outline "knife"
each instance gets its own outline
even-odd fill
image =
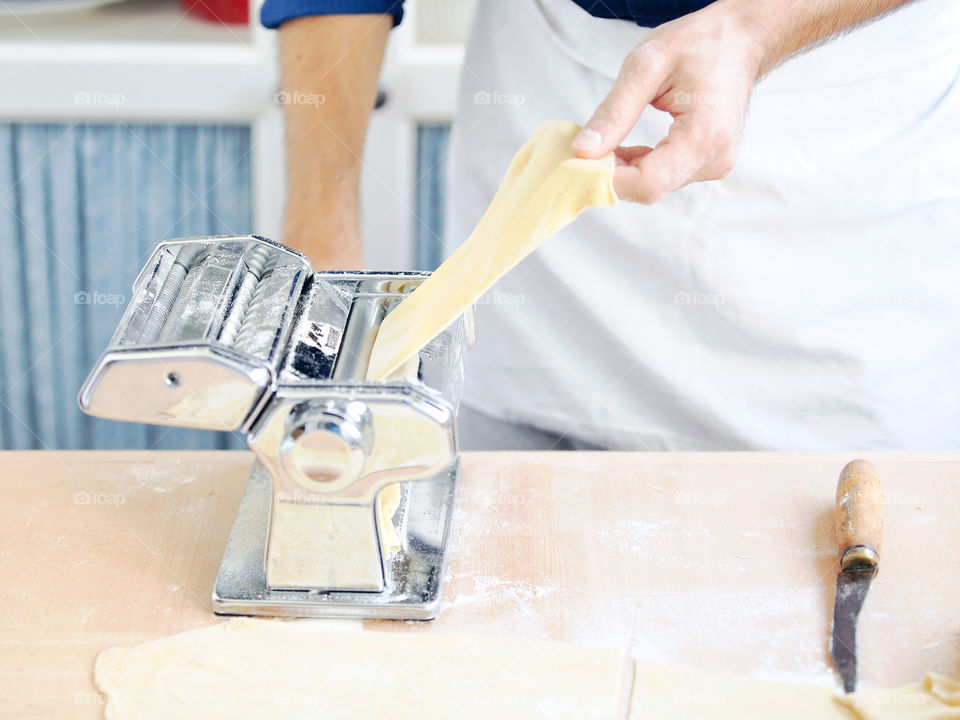
[[[878,570],[882,532],[883,510],[882,490],[878,473],[872,464],[865,460],[854,460],[843,468],[838,482],[836,500],[836,530],[840,570],[837,576],[832,635],[830,650],[836,668],[842,680],[845,692],[849,693],[855,691],[857,680],[857,621],[872,581]]]

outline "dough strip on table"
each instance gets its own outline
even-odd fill
[[[128,648],[113,648],[98,655],[95,668],[96,686],[107,695],[106,720],[168,720],[206,718],[253,720],[277,717],[307,717],[325,720],[356,718],[496,720],[624,720],[623,696],[629,698],[629,720],[811,720],[960,720],[960,682],[931,672],[926,681],[889,690],[870,689],[843,696],[834,687],[770,681],[630,659],[623,650],[545,641],[422,632],[382,632],[363,630],[359,622],[311,620],[286,621],[238,619],[189,631]]]

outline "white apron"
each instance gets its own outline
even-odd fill
[[[922,0],[844,37],[786,62],[756,87],[735,170],[723,181],[691,185],[650,207],[626,203],[590,211],[506,276],[478,307],[479,340],[470,355],[463,403],[490,416],[614,449],[931,449],[960,447],[960,12],[958,0]],[[624,56],[647,31],[627,22],[592,18],[569,0],[480,0],[468,46],[450,152],[447,250],[466,238],[493,196],[511,157],[539,123],[552,118],[584,122],[606,94]],[[665,133],[670,117],[648,108],[626,144],[655,144]]]

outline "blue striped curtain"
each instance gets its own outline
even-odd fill
[[[158,241],[181,236],[251,232],[250,127],[122,124],[0,124],[0,348],[0,439],[4,448],[243,448],[242,436],[104,421],[86,416],[76,406],[76,392],[117,325],[138,271]]]
[[[444,190],[446,182],[446,156],[450,129],[448,124],[425,123],[418,125],[416,153],[416,185],[415,200],[416,216],[415,221],[414,246],[415,269],[433,271],[443,261],[443,248],[442,237],[444,222]]]
[[[164,239],[195,235],[250,233],[251,229],[250,127],[223,125],[70,124],[12,124],[0,125],[0,447],[17,449],[92,448],[222,449],[246,447],[243,436],[114,422],[85,416],[76,406],[76,392],[113,332],[125,306],[134,279],[155,245]],[[431,123],[418,128],[415,257],[419,268],[434,269],[442,258],[444,161],[449,127]]]

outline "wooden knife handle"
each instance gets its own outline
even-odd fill
[[[859,459],[850,462],[843,468],[838,482],[836,500],[836,530],[841,570],[877,567],[882,539],[883,503],[882,490],[879,476],[874,466],[866,460]]]

